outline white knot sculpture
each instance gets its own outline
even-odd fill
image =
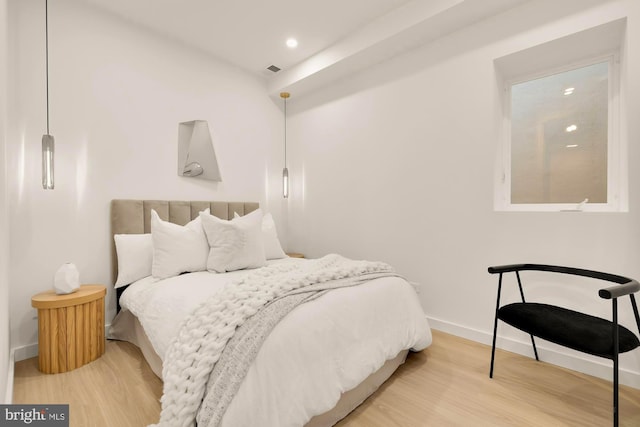
[[[56,271],[54,278],[54,287],[56,294],[69,294],[79,290],[80,285],[78,268],[72,263],[65,263]]]

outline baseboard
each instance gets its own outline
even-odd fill
[[[38,344],[36,343],[34,344],[30,344],[13,348],[12,351],[15,356],[14,362],[17,362],[38,356]]]
[[[4,404],[12,404],[13,394],[14,375],[15,363],[15,354],[14,350],[11,350],[9,356],[9,364],[7,374],[7,381],[5,394],[4,399]]]
[[[18,347],[12,348],[12,353],[16,352],[15,353],[15,362],[16,362],[39,356],[38,355],[38,343],[33,343],[35,344],[30,344]],[[104,328],[106,328],[104,332],[106,337],[111,324],[106,324]]]
[[[612,367],[611,362],[583,357],[579,354],[568,353],[572,350],[565,352],[549,347],[543,340],[535,340],[540,360],[545,362],[590,375],[610,381],[612,380]],[[434,329],[491,346],[493,334],[427,316],[430,326]],[[531,341],[519,341],[512,338],[504,337],[499,334],[496,343],[496,347],[505,350],[534,358]],[[619,373],[619,383],[635,388],[640,389],[640,372],[635,372],[620,368]],[[487,364],[488,370],[490,361],[488,359]]]

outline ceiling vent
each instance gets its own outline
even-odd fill
[[[276,73],[280,71],[282,69],[274,65],[271,65],[266,69],[274,73]]]

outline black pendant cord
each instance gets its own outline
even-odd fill
[[[47,135],[50,135],[49,128],[49,79],[48,68],[49,63],[48,40],[48,0],[45,0],[45,29],[46,51],[46,103],[47,125]]]

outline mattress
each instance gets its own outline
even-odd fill
[[[399,277],[384,277],[361,285],[333,290],[296,308],[284,317],[268,336],[224,416],[221,426],[260,425],[264,426],[311,425],[331,425],[348,413],[379,386],[404,360],[409,349],[420,350],[431,344],[431,332],[412,286]],[[139,346],[154,371],[160,376],[163,357],[179,330],[182,320],[201,302],[246,272],[239,272],[216,274],[205,272],[191,273],[163,280],[148,278],[132,284],[124,293],[120,300],[123,310],[114,320],[110,334],[111,338],[128,340]],[[286,259],[272,262],[306,262],[302,260]]]

